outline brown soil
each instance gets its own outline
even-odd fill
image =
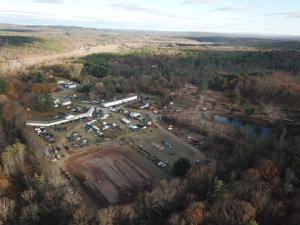
[[[88,182],[89,187],[85,189],[94,205],[101,206],[111,203],[118,203],[122,202],[125,194],[129,192],[134,195],[133,189],[147,189],[152,183],[156,183],[163,179],[168,179],[171,177],[160,168],[126,145],[121,147],[113,143],[109,143],[90,151],[72,155],[66,160],[63,167],[81,183],[84,181]],[[100,185],[97,181],[101,181]]]

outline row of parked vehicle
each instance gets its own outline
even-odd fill
[[[49,114],[49,115],[42,116],[45,118],[50,117],[54,119],[60,118],[59,117],[59,116],[53,114]]]
[[[44,139],[44,141],[50,143],[50,144],[55,143],[54,136],[55,138],[55,135],[47,131],[46,128],[42,127],[36,127],[35,130],[37,131],[38,135],[41,135]]]
[[[80,146],[82,148],[84,146],[89,145],[89,141],[87,140],[84,140],[80,141],[74,144],[72,144],[72,147],[76,147]]]
[[[69,179],[70,179],[74,178],[66,171],[62,168],[60,168],[60,169],[62,173],[63,174]]]
[[[51,150],[50,148],[50,152],[55,154],[59,151],[61,151],[61,149],[59,145],[57,145],[57,146],[52,148]]]
[[[167,167],[168,165],[168,161],[164,162],[158,162],[157,165],[163,168]]]
[[[56,131],[65,131],[70,129],[70,127],[53,127],[53,130]]]
[[[93,114],[92,117],[95,118],[101,115],[102,114],[102,110],[100,109],[94,108]]]
[[[82,135],[80,136],[77,131],[75,131],[70,135],[66,135],[66,137],[69,141],[69,142],[77,140],[76,141],[83,139],[85,136]]]
[[[72,108],[71,106],[67,106],[67,110],[68,109],[72,112],[78,112],[76,113],[81,112],[81,106],[76,106],[76,108]]]

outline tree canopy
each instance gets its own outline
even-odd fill
[[[187,158],[183,157],[180,157],[174,164],[172,172],[178,176],[184,176],[191,167],[191,163],[190,162]]]
[[[0,80],[0,94],[4,94],[7,93],[8,89],[9,89],[9,85],[8,84],[5,80],[1,79]]]

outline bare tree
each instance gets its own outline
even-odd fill
[[[132,221],[136,214],[136,213],[133,207],[131,206],[133,205],[122,205],[118,207],[118,218],[119,224],[127,224],[131,221]]]
[[[11,221],[15,212],[15,201],[12,200],[6,197],[2,198],[0,198],[0,218],[4,221],[6,225],[8,220]]]
[[[90,223],[94,217],[94,214],[92,210],[85,205],[81,205],[75,212],[74,211],[73,218],[70,224],[79,225],[86,225],[90,224]]]
[[[78,207],[78,205],[82,202],[82,198],[80,194],[77,193],[79,192],[75,192],[73,195],[67,194],[63,197],[63,199],[60,203],[60,207],[63,211],[65,216],[69,216],[73,215],[75,211]]]
[[[34,189],[31,187],[29,187],[29,188],[21,193],[21,197],[31,205],[32,203],[32,201],[36,193]]]
[[[97,216],[97,220],[99,223],[99,225],[112,225],[114,220],[115,219],[117,215],[117,211],[116,210],[113,206],[108,206],[110,207],[104,208],[99,210]]]
[[[11,146],[6,147],[4,152],[3,152],[1,156],[2,162],[4,166],[5,171],[9,174],[14,175],[18,174],[18,173],[24,169],[25,155],[25,150],[26,146],[20,143],[16,143]]]
[[[25,206],[21,209],[20,220],[23,224],[33,224],[39,219],[38,215],[39,211],[39,206],[37,204],[33,204],[31,205]]]
[[[245,201],[241,201],[237,199],[233,199],[230,197],[226,198],[221,198],[216,201],[213,205],[211,209],[211,214],[216,224],[229,224],[231,225],[236,224],[240,224],[244,222],[250,221],[254,219],[256,214],[256,210],[250,203]]]
[[[167,219],[167,224],[172,225],[185,225],[186,223],[184,219],[181,218],[183,217],[179,214],[172,214],[168,220]]]

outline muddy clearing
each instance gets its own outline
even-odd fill
[[[121,146],[111,143],[91,150],[74,155],[72,155],[66,160],[64,168],[77,179],[79,183],[85,181],[90,185],[84,190],[87,191],[93,203],[100,206],[99,201],[105,197],[109,203],[117,203],[121,201],[127,193],[136,193],[132,191],[140,188],[143,189],[148,187],[153,183],[157,183],[162,179],[170,179],[170,176],[160,168],[150,161],[146,159],[136,151],[127,146]]]

